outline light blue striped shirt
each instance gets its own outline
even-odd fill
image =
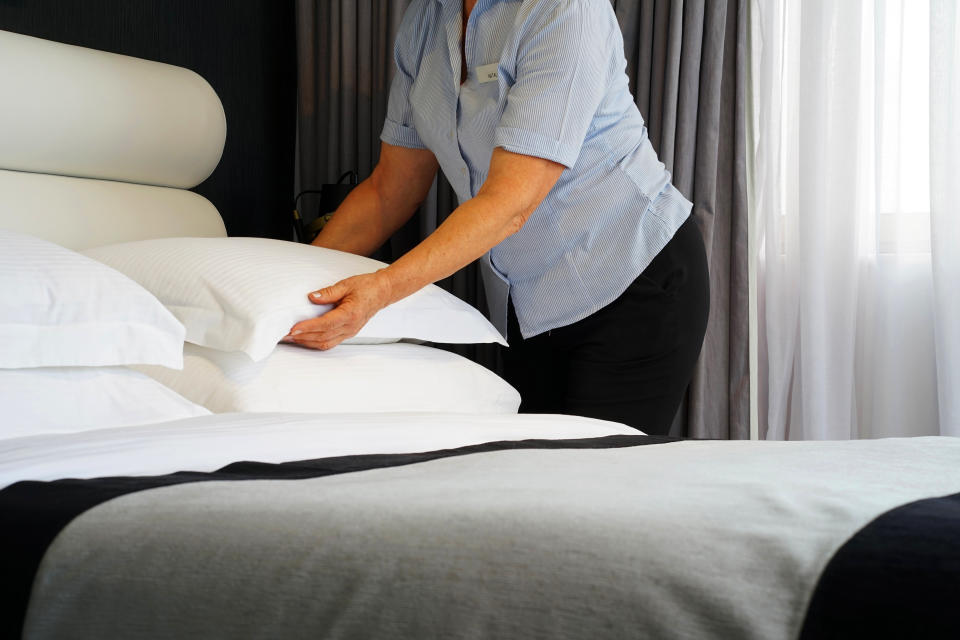
[[[630,94],[621,33],[609,0],[478,0],[467,24],[464,44],[468,76],[462,87],[460,43],[462,0],[414,0],[404,16],[395,45],[397,72],[394,77],[381,139],[390,145],[431,149],[462,203],[476,195],[486,178],[493,149],[498,146],[512,152],[549,159],[568,167],[521,230],[495,246],[481,262],[492,323],[506,336],[508,296],[512,299],[524,338],[583,319],[616,299],[656,256],[688,216],[692,206],[670,183],[670,176],[651,147],[644,122]]]

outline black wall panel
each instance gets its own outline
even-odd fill
[[[222,100],[227,117],[227,137],[223,158],[211,177],[194,189],[217,205],[230,234],[289,238],[291,204],[294,186],[294,158],[296,83],[294,2],[281,0],[0,0],[0,29],[153,60],[190,68],[206,78]]]

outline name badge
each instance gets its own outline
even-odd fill
[[[480,66],[476,68],[478,81],[480,84],[492,82],[498,79],[498,63],[491,63],[491,64]]]

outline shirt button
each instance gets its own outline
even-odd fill
[[[449,135],[449,137],[452,141],[455,137],[455,132],[451,132]]]
[[[467,170],[466,168],[462,168],[461,171],[462,174],[465,175],[467,174]]]

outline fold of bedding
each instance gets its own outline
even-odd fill
[[[0,488],[20,480],[47,480],[132,475],[159,475],[183,470],[212,471],[241,459],[276,463],[303,459],[379,453],[405,453],[458,447],[501,440],[586,438],[613,435],[636,435],[641,432],[621,424],[575,416],[536,414],[495,414],[397,413],[300,414],[296,413],[243,413],[219,414],[155,424],[95,430],[74,434],[52,434],[0,439]]]
[[[514,449],[480,452],[317,478],[195,482],[141,491],[103,502],[73,519],[48,547],[34,582],[25,628],[26,638],[117,637],[310,637],[795,638],[800,632],[810,598],[825,566],[845,542],[876,517],[905,503],[960,492],[960,439],[921,438],[908,440],[790,443],[693,441],[599,449]]]

